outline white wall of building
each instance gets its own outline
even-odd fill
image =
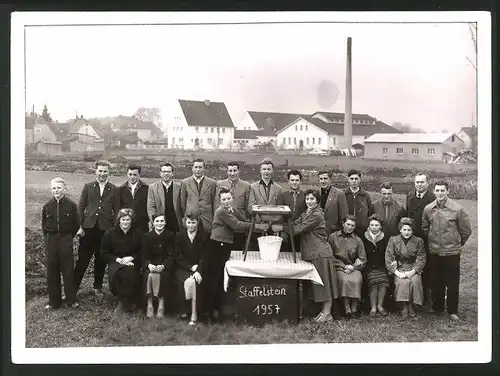
[[[343,134],[341,135],[329,135],[329,142],[330,148],[343,148],[344,139],[344,135]],[[364,141],[367,136],[352,135],[352,145],[360,143],[358,144],[364,145]]]
[[[139,129],[138,128],[137,133],[138,138],[142,140],[142,141],[151,140],[152,136],[151,135],[151,130],[149,129]]]
[[[236,127],[236,129],[241,130],[252,130],[257,131],[258,129],[257,125],[255,123],[251,117],[248,112],[246,112],[243,118],[240,122]]]
[[[280,131],[279,130],[277,137],[277,144],[278,148],[287,149],[300,149],[302,144],[302,149],[316,149],[329,150],[329,138],[327,132],[304,119],[300,118]]]
[[[78,129],[77,133],[93,136],[94,137],[99,138],[99,136],[92,125],[90,124],[82,124]]]

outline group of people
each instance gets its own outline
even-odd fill
[[[291,241],[300,252],[302,260],[313,263],[324,284],[310,284],[311,298],[323,307],[313,319],[318,322],[330,322],[339,311],[337,302],[341,302],[346,317],[360,316],[359,302],[366,300],[370,303],[370,316],[388,315],[383,303],[389,295],[399,304],[403,316],[416,316],[415,306],[426,304],[431,311],[442,313],[446,309],[452,319],[458,320],[458,304],[461,249],[471,234],[471,225],[468,215],[460,205],[448,198],[449,186],[446,181],[436,181],[433,192],[429,189],[428,176],[422,172],[415,176],[415,188],[406,197],[406,208],[393,199],[391,183],[382,183],[380,190],[383,198],[374,202],[360,184],[362,175],[357,169],[348,171],[348,187],[343,190],[333,187],[329,171],[318,171],[318,188],[301,189],[303,174],[297,170],[287,171],[287,190],[273,180],[274,164],[269,158],[260,163],[261,179],[251,184],[239,178],[240,166],[236,161],[227,163],[227,179],[218,182],[204,175],[205,163],[202,159],[195,159],[192,166],[193,175],[179,182],[174,181],[174,166],[168,162],[160,165],[160,181],[147,186],[140,178],[142,168],[134,163],[128,167],[126,183],[118,187],[108,181],[110,165],[107,161],[96,162],[96,181],[85,184],[78,205],[65,196],[65,181],[60,178],[52,179],[51,186],[53,197],[42,209],[42,227],[46,241],[49,302],[46,309],[59,308],[62,303],[60,275],[62,271],[66,304],[77,308],[77,292],[90,261],[94,255],[94,293],[101,296],[105,269],[108,265],[109,289],[119,300],[119,310],[133,310],[144,305],[147,317],[159,316],[164,317],[167,292],[175,286],[179,314],[195,326],[200,312],[212,319],[219,318],[225,295],[223,286],[224,266],[233,250],[243,249],[251,218],[253,205],[288,205],[292,212],[292,228],[287,228],[280,217],[256,216],[255,227],[259,233],[280,235],[283,239],[282,252],[291,251]],[[73,270],[73,248],[78,245],[78,259]]]

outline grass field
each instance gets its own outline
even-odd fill
[[[447,316],[438,317],[422,312],[416,320],[404,320],[394,313],[385,318],[364,316],[356,321],[338,320],[326,325],[318,325],[307,319],[295,326],[284,323],[269,325],[260,328],[232,323],[221,325],[202,325],[192,328],[172,318],[145,320],[140,313],[122,315],[118,317],[114,316],[115,299],[109,295],[97,302],[91,292],[91,282],[89,276],[85,276],[79,296],[82,306],[78,309],[64,309],[47,313],[43,308],[47,302],[43,276],[33,277],[27,275],[27,284],[41,284],[37,294],[26,295],[26,347],[58,347],[148,345],[236,344],[297,343],[346,343],[456,341],[477,341],[477,201],[469,200],[457,200],[469,213],[473,226],[473,233],[464,250],[461,265],[460,313],[461,321],[452,323]],[[50,198],[49,183],[51,178],[59,174],[67,181],[69,196],[77,201],[83,184],[93,179],[93,175],[84,175],[35,171],[26,171],[26,227],[36,231],[39,229],[41,207]],[[111,183],[122,184],[125,178],[110,177]],[[148,184],[157,179],[144,179]],[[397,196],[398,201],[402,201],[403,196]],[[375,192],[372,197],[380,197]]]

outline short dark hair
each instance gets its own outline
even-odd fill
[[[318,173],[318,178],[321,175],[326,174],[330,177],[328,178],[331,178],[331,171],[324,170],[320,170]]]
[[[440,181],[435,182],[434,187],[439,186],[437,185],[445,186],[446,189],[449,190],[449,184],[448,182],[443,180],[438,180]]]
[[[141,166],[137,164],[131,164],[128,166],[128,170],[138,170],[139,175],[140,174],[142,170]]]
[[[152,217],[152,221],[153,221],[157,218],[162,216],[165,217],[165,214],[157,213],[158,214],[154,214]]]
[[[350,169],[348,172],[347,176],[349,177],[355,174],[357,174],[361,179],[362,174],[361,173],[358,169]]]
[[[235,161],[231,161],[227,163],[227,167],[232,166],[236,166],[238,169],[239,171],[239,162]]]
[[[384,182],[380,185],[380,189],[393,189],[391,183],[389,182]]]
[[[205,167],[205,163],[204,159],[200,158],[197,158],[193,160],[193,166],[194,164],[194,163],[198,162],[199,163],[203,163],[204,168]]]
[[[315,197],[318,204],[319,205],[321,201],[321,195],[319,191],[319,190],[312,188],[308,188],[304,193],[304,199],[310,194],[314,196]]]
[[[184,221],[188,219],[193,220],[199,221],[199,214],[196,212],[187,212],[184,217]]]
[[[293,170],[289,170],[287,173],[287,180],[289,180],[291,175],[298,175],[301,181],[302,181],[303,177],[300,171],[299,171],[295,169]]]
[[[260,167],[265,164],[270,164],[274,169],[274,164],[270,158],[264,158],[260,163],[259,167]]]
[[[375,220],[379,222],[381,225],[382,223],[382,221],[379,215],[377,214],[372,214],[368,219],[368,223],[369,223],[373,220]]]
[[[97,170],[98,166],[101,166],[110,167],[110,165],[109,161],[105,160],[100,160],[95,163],[95,167]]]
[[[414,224],[413,220],[409,217],[402,217],[399,222],[398,226],[398,230],[401,230],[403,226],[408,225],[411,227],[412,231],[414,231]]]
[[[174,168],[173,165],[169,162],[163,162],[160,166],[160,171],[162,167],[170,167],[172,170],[173,172]]]
[[[347,220],[351,220],[356,223],[356,217],[352,214],[348,214],[342,219],[342,223],[343,223],[347,222]]]
[[[222,194],[227,193],[231,193],[230,189],[226,187],[222,187],[219,191],[218,194],[219,198],[220,198]]]

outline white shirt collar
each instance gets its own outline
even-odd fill
[[[359,193],[360,189],[360,188],[359,186],[355,192],[351,187],[349,187],[350,191],[354,194],[355,194]]]
[[[192,242],[193,242],[197,232],[192,233],[188,231],[187,232],[188,236],[191,241]]]
[[[171,186],[172,182],[172,180],[170,180],[168,184],[166,183],[162,180],[163,181],[161,181],[163,185],[167,188],[169,188]]]
[[[199,184],[204,177],[204,174],[201,178],[197,178],[193,175],[194,180]]]

